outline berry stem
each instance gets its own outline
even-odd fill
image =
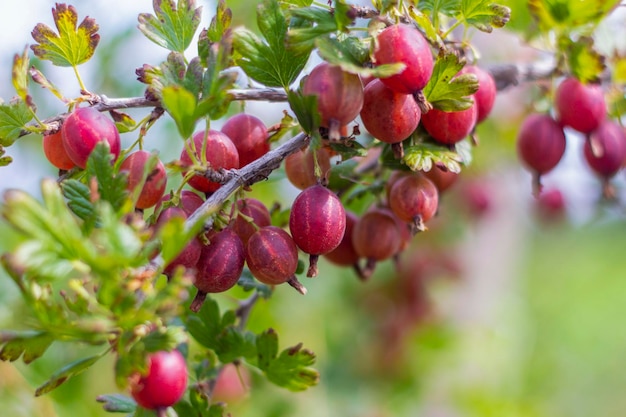
[[[319,257],[319,255],[315,255],[311,254],[309,257],[309,267],[307,273],[307,277],[316,277],[318,274],[318,269],[317,265]]]
[[[200,310],[206,299],[207,294],[205,292],[199,291],[198,291],[195,297],[190,306],[190,310],[195,313],[196,313]]]
[[[159,407],[155,410],[156,412],[157,417],[167,417],[167,407]]]
[[[288,284],[298,291],[301,295],[306,295],[307,291],[307,290],[297,279],[294,274],[290,279],[286,280]]]

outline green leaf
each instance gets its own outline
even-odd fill
[[[620,4],[620,0],[614,0],[608,1],[602,0],[529,0],[528,6],[532,15],[537,21],[539,25],[539,29],[543,32],[559,29],[566,31],[570,31],[577,27],[587,25],[593,25],[601,20]]]
[[[132,131],[137,127],[137,123],[135,121],[131,116],[126,113],[122,112],[118,110],[110,110],[109,113],[114,121],[117,129],[119,133],[124,133]]]
[[[337,25],[338,30],[343,32],[347,32],[349,31],[348,27],[354,23],[355,19],[351,14],[352,7],[344,0],[335,0],[333,8],[333,15]]]
[[[95,220],[96,211],[93,203],[91,200],[91,192],[88,186],[75,179],[67,179],[61,183],[63,194],[68,201],[69,208],[80,218],[84,220]]]
[[[275,384],[293,391],[302,391],[319,383],[319,372],[310,367],[315,363],[315,355],[310,351],[302,348],[301,344],[285,349],[278,356],[278,336],[274,330],[270,329],[265,332],[257,336],[257,347],[258,355],[257,362],[260,369],[264,371],[269,380]]]
[[[10,146],[19,138],[22,131],[26,126],[28,122],[32,121],[33,116],[26,103],[21,100],[17,100],[8,105],[4,104],[0,104],[0,145],[5,146]]]
[[[326,36],[316,38],[315,43],[319,54],[323,59],[331,64],[340,66],[344,71],[360,75],[364,77],[388,77],[402,71],[405,67],[404,63],[384,64],[372,68],[365,65],[370,60],[369,45],[357,38],[349,37],[340,40]]]
[[[269,286],[254,279],[248,269],[244,269],[242,274],[237,283],[243,290],[247,292],[251,291],[255,291],[264,298],[267,299],[271,296],[272,292],[272,288]]]
[[[266,86],[288,88],[295,80],[307,63],[310,51],[295,51],[287,48],[286,41],[286,36],[288,29],[288,24],[277,0],[264,0],[257,7],[257,22],[260,32],[264,35],[263,40],[247,29],[237,29],[234,33],[233,45],[235,49],[241,56],[237,62],[249,77]]]
[[[32,78],[35,83],[39,84],[43,88],[49,91],[58,98],[65,103],[69,103],[69,100],[65,98],[59,88],[47,79],[42,72],[37,69],[36,67],[32,66],[29,71]]]
[[[176,123],[179,132],[183,138],[188,138],[193,134],[195,127],[195,112],[197,103],[196,98],[191,92],[180,86],[167,86],[162,91],[162,103],[164,107],[172,117]]]
[[[4,331],[0,331],[0,342],[3,346],[0,352],[0,360],[5,361],[15,361],[23,355],[22,360],[27,364],[42,356],[55,339],[50,334],[40,331],[24,331],[20,332]]]
[[[139,28],[144,35],[153,42],[162,47],[182,54],[190,45],[200,22],[202,6],[195,8],[195,0],[178,0],[177,6],[173,0],[153,0],[153,7],[155,14],[143,13],[139,14]]]
[[[568,38],[564,39],[565,46],[562,44],[567,53],[568,64],[572,74],[579,80],[584,83],[600,81],[600,76],[605,69],[605,58],[594,49],[594,40],[590,37],[580,37],[575,43]]]
[[[291,10],[291,16],[300,20],[304,23],[289,29],[286,42],[291,50],[303,53],[309,53],[315,46],[315,42],[319,37],[336,32],[339,28],[338,23],[332,13],[328,10],[317,7],[308,7],[304,8]]]
[[[433,168],[435,164],[443,165],[448,170],[454,173],[459,173],[461,170],[461,164],[463,161],[459,155],[446,147],[429,143],[422,143],[418,145],[407,147],[405,146],[404,152],[405,152],[403,160],[406,165],[413,171],[429,171]]]
[[[469,24],[484,32],[491,33],[494,27],[499,28],[503,27],[510,20],[511,14],[511,9],[505,6],[494,3],[492,0],[462,0],[461,4],[459,20],[463,20]]]
[[[136,405],[135,401],[131,398],[127,396],[120,394],[104,394],[106,395],[101,395],[96,398],[96,402],[103,403],[103,409],[108,412],[117,413],[132,413],[136,410]]]
[[[418,7],[420,11],[425,12],[429,12],[433,18],[440,13],[447,16],[452,17],[458,14],[461,6],[461,0],[422,0],[418,2]]]
[[[116,175],[113,166],[113,155],[111,155],[107,142],[99,142],[90,155],[87,162],[86,169],[89,177],[95,178],[97,182],[99,196],[101,200],[109,202],[115,211],[119,210],[124,204],[128,195],[127,188],[127,177],[126,173],[121,173]]]
[[[104,351],[106,352],[86,358],[70,363],[53,374],[50,379],[36,389],[35,396],[40,396],[50,392],[71,378],[83,372],[93,365],[109,351]]]
[[[226,4],[224,0],[219,0],[217,7],[216,13],[212,19],[206,34],[206,38],[212,43],[216,43],[220,41],[224,35],[226,31],[230,28],[232,20],[232,12],[230,8],[226,7]],[[206,60],[206,56],[199,54],[203,60]]]
[[[465,64],[465,60],[454,53],[450,51],[441,51],[434,66],[433,73],[427,85],[423,91],[425,97],[435,108],[445,111],[458,111],[467,109],[473,104],[473,100],[470,96],[478,90],[478,81],[475,75],[471,74],[467,74],[457,75]]]
[[[412,6],[409,6],[408,10],[411,17],[423,31],[427,38],[430,43],[439,45],[440,39],[436,28],[434,27],[432,22],[427,15],[419,10]],[[421,5],[423,2],[418,3]]]
[[[27,46],[24,50],[22,55],[16,54],[14,56],[12,71],[12,82],[17,94],[23,102],[27,103],[31,109],[35,110],[32,99],[28,93],[28,84],[29,64],[28,49]]]
[[[313,95],[304,96],[300,90],[296,92],[297,91],[288,90],[287,96],[290,106],[302,128],[307,134],[314,136],[319,134],[318,130],[321,120],[320,116],[317,110],[317,97]]]
[[[207,69],[201,80],[202,90],[202,98],[198,105],[195,114],[197,118],[203,117],[207,115],[212,119],[217,119],[223,116],[227,111],[232,99],[227,91],[233,87],[237,77],[237,73],[224,71],[229,67],[231,61],[232,39],[229,32],[223,36],[219,42],[213,43],[208,47],[207,56],[205,62]]]
[[[42,23],[37,24],[32,33],[33,38],[39,44],[30,46],[36,56],[49,61],[58,66],[77,66],[89,60],[92,56],[98,44],[100,37],[97,33],[99,28],[94,19],[85,17],[77,28],[78,15],[75,8],[59,2],[52,10],[53,17],[58,33],[48,26]]]

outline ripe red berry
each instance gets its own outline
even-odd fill
[[[252,198],[245,198],[237,201],[231,212],[231,227],[241,239],[245,248],[250,237],[259,229],[271,225],[271,216],[266,206],[259,200]],[[235,209],[237,212],[235,216]]]
[[[377,139],[384,142],[392,144],[400,142],[408,138],[415,130],[420,122],[421,112],[417,103],[411,95],[395,92],[389,88],[380,80],[374,80],[368,84],[364,90],[364,102],[363,107],[360,113],[361,119],[368,132]]]
[[[165,167],[159,159],[156,165],[148,174],[139,195],[136,204],[137,209],[145,209],[156,205],[162,197],[165,191],[167,183],[167,176]],[[130,154],[120,165],[120,172],[124,171],[128,173],[128,181],[127,188],[133,193],[143,178],[145,167],[151,156],[150,152],[143,150],[139,150]]]
[[[361,80],[358,75],[346,72],[337,66],[323,62],[315,67],[305,79],[302,88],[304,95],[313,95],[317,96],[318,111],[321,117],[321,126],[329,129],[329,140],[339,140],[341,136],[340,129],[352,121],[358,116],[363,104],[363,88]]]
[[[616,123],[610,120],[606,119],[599,127],[590,134],[584,145],[584,156],[586,161],[593,171],[599,176],[606,179],[611,178],[622,168],[624,160],[626,157],[626,135],[620,126]]]
[[[263,121],[256,117],[245,113],[241,113],[233,116],[228,119],[221,128],[221,132],[227,135],[232,141],[238,151],[240,168],[254,161],[267,153],[270,149],[270,145],[268,141],[268,136],[267,129]]]
[[[62,170],[67,170],[72,169],[76,164],[71,160],[64,147],[62,139],[62,132],[58,131],[57,133],[43,136],[43,150],[46,157],[51,164]]]
[[[153,410],[170,407],[179,401],[186,389],[187,383],[187,371],[185,359],[177,349],[170,352],[164,351],[160,351],[149,355],[147,359],[148,363],[147,372],[143,375],[139,375],[135,378],[131,378],[131,395],[140,406],[146,409]]]
[[[358,216],[352,212],[346,211],[346,226],[344,236],[338,246],[333,250],[324,255],[325,258],[332,263],[341,266],[353,266],[357,264],[359,260],[359,256],[354,247],[352,233],[354,226],[358,219]]]
[[[473,95],[477,110],[477,116],[476,123],[479,123],[486,119],[492,109],[495,102],[496,94],[497,90],[495,81],[492,75],[485,70],[479,67],[471,65],[468,65],[463,68],[462,73],[471,73],[477,76],[479,87],[478,91]]]
[[[432,75],[434,63],[432,53],[427,41],[415,27],[403,24],[398,24],[385,28],[377,37],[378,46],[373,55],[376,65],[396,63],[400,62],[406,65],[403,71],[398,74],[385,78],[381,78],[382,82],[389,88],[396,92],[406,94],[415,94],[424,88]]]
[[[561,220],[565,215],[566,208],[565,199],[561,191],[554,188],[549,190],[543,190],[538,197],[536,201],[536,208],[539,219],[545,222],[553,222]]]
[[[298,283],[295,276],[298,264],[298,250],[296,245],[291,236],[284,230],[275,226],[268,226],[260,229],[251,236],[246,247],[246,262],[253,276],[260,281],[269,285],[278,285],[287,282],[303,294],[307,292],[303,286]]]
[[[562,127],[553,119],[549,115],[536,113],[527,116],[519,129],[517,146],[518,154],[524,164],[533,172],[535,193],[540,192],[540,176],[552,170],[558,163],[561,159],[565,151],[566,145],[566,139]]]
[[[436,109],[432,109],[423,115],[421,119],[422,125],[431,136],[438,142],[448,145],[452,145],[464,139],[471,133],[474,128],[476,123],[477,111],[476,105],[474,103],[469,109],[452,112],[448,112]]]
[[[367,260],[366,266],[363,270],[363,277],[367,279],[373,272],[377,262],[390,258],[397,253],[402,239],[401,232],[395,219],[391,216],[389,211],[380,209],[374,209],[364,213],[356,223],[352,231],[352,240],[356,253]]]
[[[189,216],[194,213],[205,201],[199,195],[194,192],[190,190],[182,190],[179,198],[178,205],[185,213],[188,217]],[[172,195],[166,193],[160,200],[155,207],[155,212],[158,212],[160,209],[162,204],[170,200]]]
[[[205,131],[200,131],[193,135],[192,139],[187,141],[184,148],[181,153],[180,158],[182,165],[190,168],[194,163],[189,152],[194,155],[194,159],[210,168],[214,170],[239,168],[239,157],[237,149],[229,137],[221,132],[214,130],[209,130],[205,144],[204,141]],[[188,180],[190,186],[199,191],[207,193],[216,191],[222,184],[210,181],[201,174],[196,174]],[[203,148],[205,150],[204,157],[201,156]]]
[[[202,249],[202,245],[198,239],[195,238],[190,241],[176,257],[166,265],[165,264],[164,272],[168,277],[172,276],[178,267],[182,267],[186,269],[196,268],[195,267],[200,257]],[[155,229],[158,231],[166,222],[175,217],[182,219],[186,219],[187,215],[184,209],[174,206],[170,206],[160,212],[155,224]]]
[[[310,254],[310,264],[307,276],[311,277],[317,275],[317,257],[330,252],[339,245],[345,233],[346,221],[345,209],[337,196],[331,191],[320,185],[314,185],[304,190],[297,196],[292,205],[289,221],[289,228],[292,236],[297,246],[306,253]]]
[[[603,122],[606,117],[607,111],[606,104],[603,92],[599,85],[589,84],[583,84],[575,78],[569,77],[560,83],[555,93],[555,107],[558,115],[558,119],[563,125],[568,126],[582,133],[589,133],[596,129]]]
[[[228,227],[210,237],[210,244],[204,246],[199,260],[197,266],[197,271],[196,280],[194,284],[199,291],[191,306],[192,311],[198,312],[205,298],[207,293],[217,293],[226,291],[234,286],[237,282],[242,272],[245,261],[245,252],[243,244],[241,240],[233,230]]]
[[[85,168],[88,158],[95,147],[100,142],[106,142],[109,146],[110,152],[116,160],[120,153],[120,138],[119,133],[113,121],[100,112],[91,107],[77,108],[66,119],[61,128],[63,144],[69,157],[75,164],[81,168]]]
[[[454,185],[458,179],[459,174],[451,171],[442,169],[437,166],[433,166],[429,171],[422,171],[421,173],[435,184],[440,195],[445,191]]]
[[[401,220],[413,224],[416,229],[420,231],[425,230],[424,223],[428,222],[437,212],[438,204],[438,194],[437,189],[431,181],[422,175],[417,174],[402,177],[395,182],[389,193],[389,207],[396,215]]]
[[[299,189],[303,190],[318,183],[327,180],[331,167],[329,152],[324,148],[317,149],[315,153],[321,176],[320,179],[316,177],[315,169],[314,152],[309,148],[301,149],[287,156],[284,161],[285,173],[290,183]]]

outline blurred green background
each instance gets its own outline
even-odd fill
[[[544,181],[547,188],[560,188],[567,201],[565,218],[548,221],[539,217],[530,192],[530,178],[516,161],[514,141],[517,127],[537,93],[533,86],[522,86],[500,93],[492,118],[479,128],[480,146],[474,149],[474,161],[461,180],[442,199],[440,214],[427,232],[417,236],[397,266],[391,261],[381,264],[369,282],[360,282],[350,270],[342,270],[322,261],[319,277],[305,280],[309,293],[303,298],[288,287],[279,287],[270,301],[262,301],[254,308],[249,327],[256,332],[272,326],[279,332],[284,347],[300,342],[317,354],[321,384],[303,393],[286,392],[253,374],[249,392],[228,406],[233,416],[307,416],[384,417],[390,416],[460,417],[523,417],[587,416],[620,417],[626,415],[626,334],[621,321],[626,314],[626,231],[623,206],[624,172],[615,181],[619,197],[616,203],[601,202],[599,184],[579,158],[583,139],[569,132],[567,157]],[[56,344],[41,358],[28,367],[20,363],[0,363],[0,405],[5,416],[106,416],[94,399],[99,394],[116,392],[110,357],[45,397],[33,398],[34,389],[60,367],[91,352],[88,346]],[[134,69],[146,62],[157,64],[166,54],[152,47],[134,28],[137,11],[151,12],[151,2],[94,1],[77,5],[80,17],[88,14],[100,22],[102,40],[93,62],[84,66],[88,86],[111,97],[139,95],[143,89],[134,80]],[[7,42],[0,61],[1,97],[10,99],[10,61],[30,41],[29,32],[38,21],[52,23],[49,11],[55,2],[27,0],[37,12],[27,16],[24,5],[2,14],[2,39],[12,38],[16,46]],[[9,150],[16,162],[0,172],[0,187],[24,187],[36,195],[39,178],[56,174],[43,158],[39,138],[28,137]],[[520,37],[498,30],[491,35],[475,34],[473,41],[482,54],[481,65],[509,62],[529,63],[545,58],[537,44],[526,45]],[[25,309],[10,279],[0,270],[0,329],[23,329]],[[272,180],[254,187],[254,194],[269,204],[277,200],[287,207],[297,192],[277,171]],[[149,139],[164,154],[177,155],[181,146],[171,123],[162,122]],[[286,106],[254,103],[247,108],[270,124],[278,122]],[[254,25],[254,9],[247,1],[228,1],[237,24]],[[477,214],[467,194],[471,184],[477,184],[487,197],[488,209]],[[524,28],[526,2],[508,2],[514,9],[512,27]],[[41,114],[52,114],[63,108],[35,88],[40,103]],[[0,251],[12,246],[12,232],[0,221]],[[203,27],[208,24],[215,4],[204,0]],[[234,295],[216,296],[224,306],[236,306]],[[43,65],[59,80],[70,73]]]

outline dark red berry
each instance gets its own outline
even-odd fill
[[[196,267],[202,251],[202,243],[196,238],[194,238],[185,246],[179,254],[164,267],[164,272],[168,277],[172,276],[178,267],[182,267],[186,269],[191,269]],[[183,220],[187,218],[186,212],[182,208],[171,206],[164,209],[160,212],[155,224],[155,230],[158,231],[167,222],[173,218],[178,218]]]
[[[155,410],[169,407],[178,402],[185,392],[187,384],[187,371],[185,359],[177,349],[170,352],[164,351],[160,351],[149,355],[147,359],[148,363],[147,372],[143,375],[131,378],[131,395],[140,406],[146,409]]]
[[[73,168],[75,164],[70,158],[65,149],[63,143],[61,130],[56,133],[43,136],[43,150],[46,157],[51,164],[62,170],[68,170]]]
[[[374,55],[376,65],[398,63],[404,63],[405,67],[403,71],[395,75],[380,79],[384,84],[395,92],[406,94],[415,94],[424,88],[432,75],[434,63],[429,44],[415,27],[403,24],[398,24],[385,28],[377,37],[378,45]]]
[[[370,134],[381,141],[392,144],[405,140],[414,132],[420,122],[421,112],[417,103],[411,95],[395,92],[389,88],[380,80],[374,80],[368,84],[364,90],[364,103],[360,114],[362,122]]]
[[[590,134],[585,143],[584,148],[584,156],[586,161],[593,171],[599,176],[603,178],[611,178],[622,168],[624,160],[626,157],[626,135],[620,126],[616,123],[607,119],[594,131]]]
[[[458,173],[455,173],[446,169],[443,169],[437,166],[433,166],[429,171],[422,171],[423,175],[434,183],[440,195],[445,191],[454,185],[458,179],[459,175]]]
[[[317,276],[317,257],[330,252],[339,245],[345,233],[346,221],[345,209],[337,196],[331,191],[320,185],[314,185],[304,190],[297,196],[292,205],[289,222],[289,228],[292,236],[297,246],[306,253],[310,254],[310,266],[306,276]]]
[[[266,206],[259,200],[252,198],[245,198],[237,201],[231,212],[231,227],[241,239],[245,247],[250,237],[258,230],[271,224],[271,216]]]
[[[376,263],[383,260],[390,258],[398,252],[402,238],[396,221],[387,210],[374,209],[364,213],[354,226],[352,233],[352,240],[356,253],[367,260],[366,266],[363,270],[363,277],[367,278],[373,273]]]
[[[140,209],[145,209],[156,205],[163,195],[165,191],[167,183],[167,176],[165,167],[159,159],[153,169],[148,173],[136,203],[136,207]],[[152,154],[144,150],[139,150],[130,154],[120,165],[120,172],[128,172],[128,182],[127,187],[132,193],[136,189],[143,177],[145,168]]]
[[[554,168],[561,159],[565,151],[566,145],[566,139],[562,127],[553,119],[547,114],[542,114],[536,113],[527,116],[520,128],[517,140],[517,148],[519,157],[527,167],[533,174],[534,192],[538,193],[541,187],[540,182],[540,177]]]
[[[241,113],[233,116],[228,119],[221,128],[221,132],[227,135],[232,141],[238,151],[239,159],[239,167],[242,167],[254,161],[267,153],[270,149],[270,145],[268,141],[268,136],[267,129],[263,121],[256,117],[245,113]]]
[[[203,198],[194,192],[190,190],[182,190],[178,202],[177,207],[180,207],[185,213],[188,216],[192,215],[204,202]],[[158,212],[160,209],[162,204],[170,200],[173,197],[169,194],[165,194],[160,200],[155,207],[155,212]]]
[[[413,174],[401,178],[396,181],[389,193],[389,206],[399,219],[405,222],[413,224],[416,229],[420,231],[426,229],[424,223],[428,222],[437,212],[438,204],[438,194],[437,189],[431,181],[422,175],[418,174]]]
[[[438,142],[448,145],[452,145],[464,139],[471,133],[476,123],[477,111],[475,103],[469,109],[452,112],[448,112],[437,109],[433,109],[422,115],[422,125],[431,136]]]
[[[352,212],[346,211],[346,226],[344,236],[338,246],[333,250],[325,254],[324,257],[332,263],[341,266],[354,266],[359,260],[359,256],[354,247],[352,233],[354,226],[358,219],[358,216]]]
[[[197,266],[197,271],[196,280],[194,284],[199,291],[191,306],[192,311],[199,311],[207,293],[217,293],[226,291],[234,286],[237,282],[242,272],[245,261],[245,252],[243,244],[238,235],[231,228],[226,228],[210,237],[210,244],[204,246],[199,260]]]
[[[361,80],[358,75],[343,71],[340,67],[323,62],[314,68],[304,81],[302,90],[304,95],[313,95],[317,96],[318,111],[321,117],[321,126],[329,129],[328,136],[330,140],[339,140],[341,136],[340,129],[352,121],[358,116],[363,104],[363,88]]]
[[[239,157],[237,149],[229,137],[221,132],[214,130],[209,130],[205,144],[204,141],[205,131],[198,132],[193,136],[191,140],[186,141],[185,146],[180,155],[180,159],[183,166],[189,167],[193,165],[195,160],[200,164],[214,170],[239,168]],[[207,193],[216,191],[221,185],[221,184],[209,180],[200,174],[196,174],[189,179],[189,185],[199,191]],[[190,155],[195,155],[193,160]],[[204,156],[201,155],[204,148]]]
[[[307,292],[303,286],[298,283],[295,274],[298,264],[298,250],[296,245],[291,236],[284,230],[275,226],[268,226],[260,229],[251,236],[246,247],[246,262],[253,276],[260,281],[269,285],[278,285],[287,282],[303,294]]]
[[[477,110],[477,116],[476,123],[482,122],[490,113],[494,105],[497,91],[495,80],[491,74],[485,70],[479,67],[471,65],[468,65],[463,68],[462,73],[471,73],[477,76],[479,87],[478,91],[473,95]]]
[[[68,116],[64,122],[61,129],[63,142],[66,151],[69,157],[75,164],[81,168],[85,168],[88,158],[95,147],[100,142],[104,142],[108,144],[112,155],[116,159],[120,153],[120,135],[113,121],[100,112],[90,107],[86,107],[77,109]]]
[[[575,78],[569,77],[560,83],[555,93],[555,107],[558,115],[558,119],[563,125],[568,126],[582,133],[589,133],[596,129],[605,120],[607,112],[606,104],[603,92],[599,85],[591,84],[583,84]]]

